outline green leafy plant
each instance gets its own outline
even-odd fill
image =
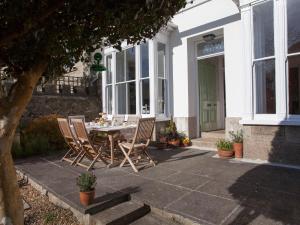
[[[44,220],[46,224],[51,224],[55,221],[56,217],[56,215],[52,212],[47,212],[44,217],[45,217]]]
[[[235,132],[234,131],[230,131],[229,134],[231,138],[234,143],[243,143],[243,130],[239,130]]]
[[[97,179],[95,175],[91,173],[82,173],[77,179],[77,185],[79,186],[80,190],[80,192],[86,192],[93,191],[95,188],[96,183],[96,179]]]
[[[168,140],[176,140],[180,138],[180,136],[177,130],[176,124],[173,120],[173,116],[170,121],[168,123],[167,127],[165,129],[166,134],[165,134]]]
[[[232,151],[233,146],[232,142],[224,139],[219,139],[216,143],[217,149],[220,150],[228,151]]]

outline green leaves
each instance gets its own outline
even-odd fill
[[[186,4],[186,0],[125,0],[121,1],[109,0],[90,0],[84,1],[80,0],[54,1],[32,1],[26,0],[24,1],[13,0],[2,2],[0,8],[0,67],[8,66],[10,72],[15,78],[23,71],[29,70],[40,58],[49,58],[49,66],[45,74],[49,76],[58,76],[65,72],[64,68],[73,66],[76,62],[80,60],[84,52],[91,52],[100,47],[109,46],[114,46],[118,49],[120,48],[122,41],[126,40],[128,44],[134,44],[146,38],[151,38],[159,31],[162,26],[165,26],[172,16]]]

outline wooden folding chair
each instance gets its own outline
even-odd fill
[[[103,162],[107,165],[108,164],[106,160],[102,157],[102,154],[104,154],[105,147],[107,147],[107,142],[105,141],[102,142],[97,144],[97,145],[93,143],[92,142],[89,137],[84,123],[82,119],[72,119],[71,122],[73,126],[78,139],[80,141],[82,148],[84,152],[82,156],[77,160],[76,165],[78,165],[87,168],[88,171],[93,168],[93,167],[96,162],[101,160]],[[84,165],[86,164],[81,163],[84,157],[92,161],[89,165]]]
[[[73,116],[68,116],[68,121],[70,125],[72,124],[71,121],[73,119],[82,119],[85,124],[85,116],[83,115],[71,115]]]
[[[67,161],[71,163],[71,165],[74,165],[75,163],[83,153],[83,151],[78,140],[77,139],[73,134],[68,123],[68,120],[65,118],[57,118],[58,123],[59,127],[60,130],[69,148],[69,149],[66,154],[65,154],[61,160],[63,161]]]
[[[125,157],[121,164],[120,163],[120,167],[123,167],[127,160],[135,172],[139,172],[132,160],[136,160],[137,164],[143,155],[145,155],[147,159],[154,166],[156,165],[155,164],[148,152],[148,147],[150,143],[154,128],[155,122],[155,118],[142,118],[144,119],[139,119],[135,134],[132,140],[134,140],[131,142],[119,143],[119,146]],[[131,157],[134,153],[136,159],[135,159]]]
[[[136,125],[141,117],[140,115],[129,115],[128,114],[127,119],[126,123],[127,121],[127,125]]]

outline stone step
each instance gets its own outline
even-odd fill
[[[132,201],[128,201],[126,202],[125,202],[110,208],[91,216],[91,224],[96,225],[125,225],[130,224],[135,221],[144,216],[150,212],[150,206],[143,204],[137,203]]]
[[[168,219],[154,213],[150,212],[150,213],[141,218],[137,220],[130,224],[133,225],[180,225],[182,224],[170,219]]]
[[[190,140],[192,141],[192,146],[200,148],[206,150],[206,149],[209,150],[216,150],[216,143],[218,139],[219,138],[196,138],[198,139],[194,139]]]
[[[203,132],[201,132],[201,138],[212,138],[221,139],[223,138],[224,140],[225,136],[225,131],[223,130],[221,130],[219,131]]]

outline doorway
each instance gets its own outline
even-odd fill
[[[199,100],[199,113],[200,131],[205,132],[212,131],[221,130],[225,129],[225,96],[224,63],[224,55],[220,55],[197,60],[198,64]]]

